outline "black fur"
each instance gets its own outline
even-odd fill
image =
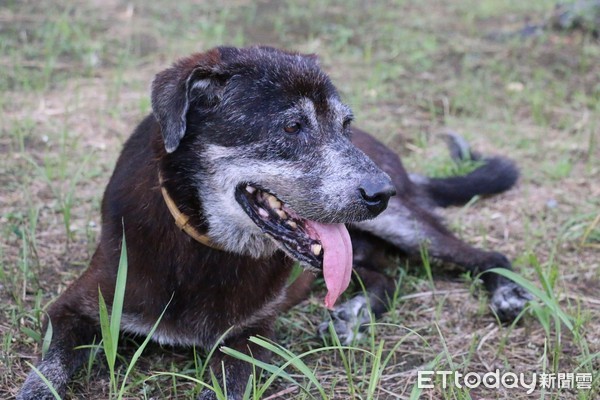
[[[519,176],[519,172],[513,162],[507,159],[499,157],[490,158],[481,160],[484,164],[466,175],[443,178],[428,178],[423,186],[428,196],[434,201],[437,206],[444,207],[462,205],[466,203],[476,196],[487,196],[501,193],[513,187],[517,181]]]
[[[494,158],[466,177],[412,182],[397,155],[366,133],[348,128],[351,113],[313,57],[262,47],[240,49],[221,47],[183,59],[157,75],[152,87],[152,114],[141,123],[124,146],[102,200],[102,235],[89,267],[47,310],[54,332],[48,353],[38,366],[62,396],[72,374],[88,357],[86,346],[99,336],[98,290],[109,303],[113,296],[123,233],[127,238],[128,272],[121,330],[145,336],[166,308],[153,338],[161,343],[191,345],[209,350],[225,332],[229,332],[221,343],[266,362],[270,356],[266,350],[247,342],[250,335],[274,338],[273,323],[281,309],[302,298],[300,290],[285,287],[293,266],[289,250],[273,242],[235,199],[235,191],[254,183],[305,220],[339,224],[337,232],[345,233],[341,224],[350,224],[355,240],[355,269],[366,284],[375,314],[383,313],[394,282],[382,272],[389,264],[381,254],[389,249],[415,257],[425,243],[432,257],[476,273],[495,267],[511,269],[510,261],[500,253],[474,248],[451,234],[428,207],[432,204],[462,204],[476,194],[492,194],[509,188],[516,179],[516,170],[511,163]],[[492,297],[492,306],[502,318],[511,318],[521,310],[526,299],[523,289],[495,275],[487,274],[482,277]],[[230,399],[240,399],[252,370],[249,364],[217,352],[209,365],[219,380],[225,379]],[[219,249],[197,242],[176,226],[160,189],[168,190],[180,211],[190,217],[190,226],[210,236]],[[51,393],[35,372],[31,372],[16,399],[23,400],[53,399]],[[215,399],[214,393],[204,390],[200,399]],[[348,315],[343,308],[336,314],[341,318]],[[297,123],[302,129],[285,130]],[[354,320],[363,321],[361,313]]]

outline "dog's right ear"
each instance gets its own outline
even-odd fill
[[[161,128],[164,143],[167,153],[171,153],[176,150],[185,134],[186,130],[186,118],[190,103],[194,100],[198,100],[199,106],[212,107],[218,103],[226,79],[226,75],[221,60],[219,49],[214,49],[204,53],[196,54],[178,61],[170,68],[157,74],[152,84],[151,94],[152,110]]]

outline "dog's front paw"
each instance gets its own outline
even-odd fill
[[[49,357],[37,365],[38,372],[34,371],[30,372],[16,398],[18,400],[55,400],[55,397],[45,381],[41,378],[39,374],[43,375],[53,388],[56,393],[62,398],[66,391],[69,376],[63,364],[55,358]]]
[[[23,386],[16,396],[16,400],[55,400],[55,396],[47,385],[35,372],[31,372],[27,378]],[[60,388],[55,388],[59,394],[60,397],[64,397],[60,394],[65,391]]]
[[[217,400],[217,397],[215,392],[211,390],[207,389],[204,389],[200,394],[197,399],[198,400]]]
[[[502,322],[508,322],[514,320],[524,308],[527,302],[533,299],[531,294],[522,287],[513,282],[511,282],[497,288],[493,294],[490,303],[491,308]]]
[[[318,331],[320,336],[323,337],[329,332],[329,323],[332,322],[333,328],[341,343],[348,346],[355,338],[359,340],[371,321],[371,313],[368,306],[366,298],[362,295],[358,295],[350,300],[336,307],[330,314],[330,320],[323,321],[319,326]]]
[[[217,396],[215,392],[211,390],[207,389],[204,389],[200,394],[197,399],[198,400],[217,400]],[[227,398],[227,400],[242,400],[243,396],[241,395],[236,395],[228,393]]]

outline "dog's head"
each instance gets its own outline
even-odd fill
[[[208,222],[211,239],[228,250],[258,257],[268,255],[278,246],[306,266],[321,269],[328,257],[347,258],[349,240],[343,224],[375,217],[386,208],[388,198],[396,192],[388,176],[350,142],[352,114],[348,106],[344,105],[327,75],[322,72],[315,57],[291,53],[264,47],[237,48],[221,47],[180,60],[172,67],[158,74],[152,86],[152,104],[154,115],[161,127],[167,157],[195,159],[193,172],[204,216]]]

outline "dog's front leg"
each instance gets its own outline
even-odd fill
[[[220,352],[215,352],[210,362],[210,368],[212,372],[216,377],[222,388],[227,395],[227,400],[242,400],[248,381],[253,372],[253,368],[249,363],[232,357]],[[225,346],[249,355],[258,360],[266,362],[270,359],[270,352],[264,348],[248,341],[249,336],[260,336],[269,338],[273,338],[273,330],[269,328],[249,330],[233,338],[227,339],[224,344]],[[205,389],[201,393],[197,400],[217,400],[216,394],[211,390]],[[268,323],[273,325],[273,320]]]
[[[67,385],[74,371],[83,364],[89,353],[89,349],[78,349],[78,347],[91,344],[98,329],[94,322],[89,318],[83,316],[65,302],[58,302],[50,308],[49,313],[53,328],[53,337],[48,351],[37,365],[37,372],[32,370],[29,374],[21,390],[17,395],[16,400],[54,400],[55,398],[47,384],[40,376],[41,373],[54,389],[62,398],[66,392]]]
[[[433,259],[458,266],[477,275],[493,268],[501,268],[512,270],[511,262],[501,253],[476,248],[459,239],[445,227],[441,223],[434,214],[406,199],[396,197],[391,200],[387,209],[378,217],[372,220],[355,223],[356,227],[386,240],[408,255],[419,257],[425,245],[428,255]],[[480,276],[491,297],[491,307],[502,321],[511,321],[522,311],[526,304],[532,297],[525,289],[513,282],[499,275],[488,273]]]
[[[341,343],[345,345],[350,345],[354,339],[362,337],[362,333],[368,330],[371,322],[379,318],[382,314],[388,310],[389,300],[394,297],[395,283],[393,279],[384,273],[376,270],[372,265],[367,266],[360,266],[354,265],[355,272],[358,276],[359,284],[364,287],[364,293],[357,294],[349,300],[337,306],[330,313],[330,317],[320,324],[318,330],[320,335],[323,337],[328,334],[330,321],[333,323],[333,328]]]

